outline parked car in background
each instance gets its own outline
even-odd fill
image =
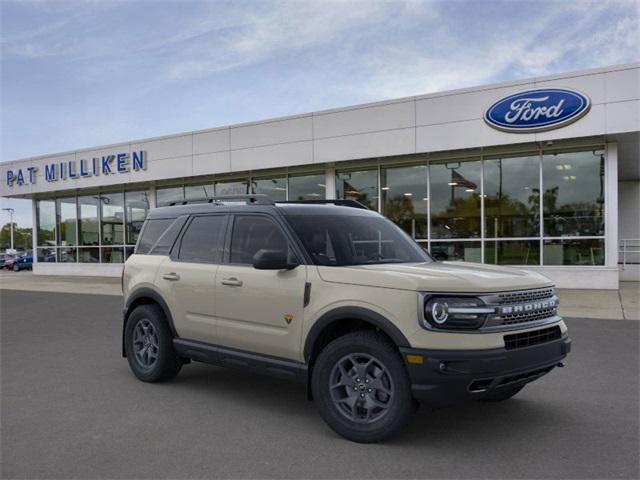
[[[13,263],[12,267],[13,271],[17,272],[21,270],[32,269],[33,263],[33,257],[31,253],[26,253],[22,255],[17,257]]]
[[[12,269],[16,258],[17,258],[17,255],[13,254],[3,254],[3,256],[0,265],[2,269]]]

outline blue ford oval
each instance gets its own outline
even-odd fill
[[[487,123],[494,128],[505,131],[527,133],[558,128],[574,121],[586,114],[590,107],[590,99],[585,95],[574,90],[564,89],[535,89],[521,92],[504,98],[496,102],[485,111],[484,118]]]

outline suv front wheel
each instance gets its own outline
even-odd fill
[[[358,331],[338,338],[325,347],[316,360],[312,376],[312,390],[320,415],[335,432],[350,440],[363,443],[372,443],[381,441],[397,432],[405,425],[414,409],[414,404],[411,394],[409,378],[397,349],[387,339],[372,331]]]
[[[165,319],[164,314],[158,305],[142,305],[135,308],[131,313],[127,321],[125,332],[125,352],[131,369],[138,379],[147,382],[158,382],[168,380],[176,376],[183,364],[174,352],[172,336]]]

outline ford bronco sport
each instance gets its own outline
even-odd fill
[[[557,313],[558,301],[551,281],[539,274],[508,268],[467,263],[437,262],[390,220],[352,200],[274,203],[260,194],[163,207],[152,210],[146,219],[134,254],[126,262],[123,275],[124,306],[123,351],[134,374],[145,383],[172,379],[184,364],[195,361],[236,368],[245,368],[304,381],[323,419],[340,435],[358,442],[377,442],[399,431],[419,403],[444,405],[466,400],[503,401],[517,394],[524,386],[558,367],[571,348],[566,326]]]

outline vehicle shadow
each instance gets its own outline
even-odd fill
[[[529,436],[535,436],[538,429],[541,433],[550,426],[558,427],[573,422],[570,409],[536,396],[535,401],[524,389],[520,396],[505,402],[493,403],[472,402],[441,408],[421,406],[402,433],[388,440],[384,444],[418,448],[436,442],[440,445],[470,445],[499,438],[501,443],[509,442],[509,437],[521,437],[521,431],[527,431]],[[311,435],[340,438],[324,424],[318,414],[312,401],[308,401],[305,385],[249,372],[197,364],[192,364],[184,367],[178,377],[167,385],[191,393],[210,395],[237,408],[247,408],[246,419],[265,412],[297,428],[307,428]]]

